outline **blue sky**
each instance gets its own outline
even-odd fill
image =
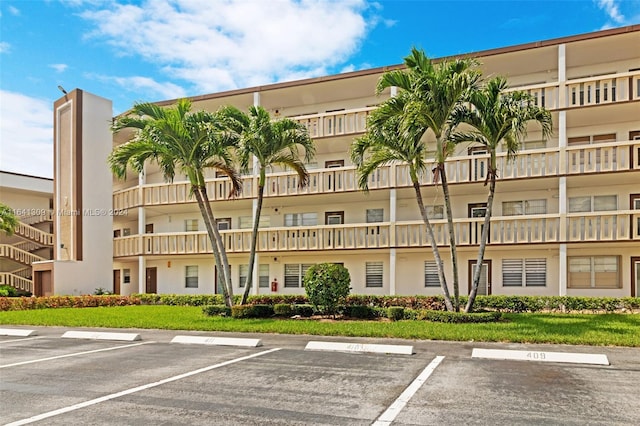
[[[114,101],[114,115],[126,111],[135,101],[154,101],[401,63],[412,46],[423,48],[429,56],[438,57],[560,37],[640,23],[640,0],[509,1],[353,0],[224,0],[59,0],[0,0],[0,170],[52,177],[52,102],[61,95],[56,86],[61,85],[68,91],[79,88]]]

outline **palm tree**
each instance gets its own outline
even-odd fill
[[[13,235],[15,230],[18,225],[18,220],[10,207],[0,202],[0,231],[4,231],[8,236]]]
[[[502,145],[507,153],[507,158],[513,160],[517,154],[520,142],[526,137],[528,122],[535,122],[541,126],[543,138],[547,138],[552,133],[552,120],[550,112],[543,108],[535,105],[531,97],[522,91],[504,93],[507,86],[506,78],[496,77],[487,82],[482,89],[471,94],[470,103],[463,109],[457,111],[454,122],[459,123],[465,123],[472,126],[472,130],[465,132],[457,132],[452,136],[452,140],[457,143],[464,142],[471,142],[479,144],[485,147],[490,157],[485,185],[489,184],[486,213],[482,230],[475,272],[473,277],[472,286],[468,301],[465,307],[465,312],[471,312],[476,297],[487,241],[497,178],[498,174],[496,156],[498,148]]]
[[[380,108],[374,111],[370,117],[367,133],[354,141],[350,153],[352,161],[358,168],[358,186],[367,192],[369,178],[379,167],[396,162],[405,163],[409,166],[409,174],[414,190],[419,209],[424,222],[437,266],[439,279],[443,293],[446,307],[450,311],[454,310],[444,275],[444,270],[436,241],[421,194],[420,182],[421,176],[428,173],[427,160],[427,146],[420,140],[425,130],[422,126],[412,126],[402,129],[402,116],[386,116],[385,120],[380,120],[379,115],[386,115],[385,106]]]
[[[434,179],[435,184],[441,181],[447,218],[449,241],[453,274],[454,310],[459,311],[459,285],[457,255],[453,218],[445,162],[455,146],[448,139],[453,129],[451,118],[467,99],[470,93],[477,89],[480,73],[477,69],[477,62],[470,59],[459,59],[435,64],[425,55],[424,51],[413,48],[410,55],[404,58],[405,69],[391,71],[384,74],[379,81],[376,90],[378,94],[391,86],[401,88],[399,95],[391,98],[383,103],[388,113],[378,115],[378,120],[384,121],[390,115],[402,116],[401,128],[414,127],[422,127],[425,133],[430,129],[436,140]]]
[[[224,108],[224,115],[233,119],[235,123],[229,121],[229,127],[235,130],[239,138],[238,150],[242,169],[247,170],[253,166],[254,158],[258,171],[257,204],[253,226],[248,271],[241,303],[245,304],[252,284],[253,271],[257,246],[258,232],[266,179],[266,172],[270,167],[279,166],[292,169],[298,176],[298,187],[304,187],[309,182],[309,175],[304,164],[312,159],[315,153],[315,147],[305,127],[301,124],[288,118],[272,121],[269,112],[262,107],[256,106],[251,106],[246,114],[233,107]],[[300,155],[300,147],[304,150],[304,162]]]
[[[135,137],[130,141],[114,149],[108,159],[112,172],[119,178],[124,178],[128,167],[139,173],[143,173],[146,160],[156,162],[167,181],[173,181],[177,170],[187,176],[191,184],[191,193],[195,196],[211,242],[219,279],[222,284],[225,302],[230,307],[233,303],[233,290],[225,248],[216,224],[207,193],[204,175],[205,169],[211,168],[222,172],[231,179],[232,188],[228,196],[233,197],[240,193],[241,183],[239,176],[232,166],[230,152],[234,142],[231,131],[225,130],[224,123],[225,118],[222,114],[203,111],[191,112],[191,102],[185,99],[178,101],[174,107],[161,107],[151,103],[136,103],[130,113],[115,120],[112,128],[115,133],[127,128],[137,130]]]

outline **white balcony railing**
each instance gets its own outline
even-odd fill
[[[521,151],[514,160],[508,160],[506,153],[498,153],[497,158],[498,178],[502,180],[582,174],[640,170],[640,143],[636,140],[566,147],[565,163],[560,162],[562,149],[550,148]],[[307,186],[301,188],[296,174],[292,172],[280,172],[267,175],[264,197],[291,196],[305,194],[322,194],[355,191],[359,190],[357,183],[357,173],[354,166],[309,170],[310,179]],[[195,198],[189,194],[190,185],[187,181],[178,183],[146,185],[117,191],[113,194],[114,209],[119,210],[142,206],[148,206],[195,202]],[[488,167],[489,155],[475,155],[448,158],[445,163],[449,183],[485,182]],[[382,166],[369,177],[369,190],[389,188],[396,187],[411,187],[407,164]],[[207,192],[211,201],[227,201],[231,183],[228,179],[218,178],[207,182]],[[254,190],[256,179],[247,175],[243,180],[243,190],[238,198],[251,198],[257,195]],[[427,173],[421,177],[420,185],[434,185],[433,174]]]
[[[375,109],[374,107],[362,108],[316,114],[291,117],[294,120],[302,124],[307,128],[309,135],[313,138],[346,135],[361,133],[366,131],[366,121],[369,113]]]
[[[493,217],[490,224],[489,245],[581,242],[586,241],[640,241],[640,213],[636,210],[629,211],[568,214],[565,220],[566,235],[562,236],[562,218],[557,214]],[[302,227],[285,227],[260,229],[258,237],[258,251],[265,252],[324,250],[430,247],[425,227],[421,220],[395,223],[355,224]],[[114,238],[114,256],[204,254],[212,252],[207,233],[202,232],[185,232],[179,233],[148,234]],[[458,247],[479,245],[484,218],[454,219]],[[252,230],[230,230],[221,232],[228,253],[249,252]],[[438,246],[448,246],[448,226],[446,220],[433,220],[432,225]]]

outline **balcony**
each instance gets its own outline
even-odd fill
[[[380,223],[375,225],[367,224],[336,225],[304,227],[291,227],[269,228],[260,230],[258,237],[258,251],[264,252],[351,249],[362,249],[390,247],[390,224]],[[185,232],[180,233],[148,234],[114,238],[114,257],[146,255],[206,254],[212,251],[208,236],[205,232]],[[233,230],[231,231],[221,231],[227,253],[241,253],[250,251],[251,238],[251,230]]]
[[[631,100],[634,88],[638,87],[640,76],[640,71],[629,72],[612,74],[568,80],[562,84],[556,82],[509,88],[507,91],[523,91],[532,96],[536,105],[552,110],[625,102]],[[639,92],[635,99],[640,96]]]
[[[508,161],[505,153],[497,154],[498,175],[500,180],[520,179],[598,173],[640,170],[640,142],[636,140],[569,147],[565,149],[551,148],[521,151],[513,161]],[[325,194],[358,191],[356,169],[352,166],[346,167],[310,170],[309,184],[301,188],[296,174],[292,172],[280,172],[267,175],[264,197],[276,197],[309,194]],[[120,210],[142,206],[153,206],[195,202],[195,198],[189,195],[190,187],[189,182],[173,182],[175,183],[146,185],[113,192],[113,209]],[[449,184],[462,183],[485,182],[489,159],[488,155],[450,157],[445,163]],[[369,190],[407,187],[411,186],[407,165],[387,165],[379,168],[369,179]],[[207,192],[212,201],[226,201],[230,188],[230,180],[223,178],[215,178],[207,182]],[[243,190],[238,199],[248,199],[257,197],[257,185],[256,178],[249,176],[242,177]],[[433,176],[430,172],[421,177],[420,185],[434,185]]]
[[[491,219],[489,240],[488,245],[567,243],[589,241],[609,242],[630,241],[640,241],[640,213],[636,210],[625,211],[570,214],[563,220],[559,214],[495,217]],[[266,228],[259,231],[258,240],[258,251],[268,253],[300,251],[338,250],[431,247],[424,225],[420,220],[393,224],[388,223]],[[203,232],[183,232],[178,233],[148,234],[114,238],[114,257],[145,255],[187,255],[212,253],[208,235]],[[454,220],[458,246],[479,246],[484,218],[464,218]],[[221,232],[228,253],[249,253],[252,230],[230,230]],[[432,225],[438,246],[448,246],[448,226],[446,220],[433,220]]]
[[[352,135],[365,132],[367,117],[376,107],[367,107],[356,109],[346,110],[309,115],[291,117],[291,119],[305,126],[311,138],[332,137],[346,135]]]

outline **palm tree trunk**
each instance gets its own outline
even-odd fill
[[[222,266],[222,274],[226,297],[228,298],[228,306],[233,305],[233,289],[228,260],[225,247],[217,226],[206,192],[206,188],[202,186],[201,191],[203,192],[204,196],[207,201],[205,205],[206,210],[212,225],[213,234],[219,250]]]
[[[430,224],[426,210],[423,201],[420,189],[420,185],[418,181],[414,181],[413,184],[414,190],[416,194],[416,198],[427,232],[431,245],[435,261],[437,265],[439,281],[443,292],[445,305],[448,311],[452,311],[454,310],[444,274],[444,269],[442,259],[441,259],[431,224]]]
[[[252,233],[252,237],[248,270],[247,279],[246,279],[244,292],[241,300],[241,304],[245,304],[249,294],[252,283],[253,271],[257,246],[258,233],[261,210],[263,202],[264,184],[262,183],[258,185],[258,199]],[[264,179],[260,178],[263,183]]]
[[[451,200],[446,173],[445,165],[444,163],[440,165],[440,176],[442,183],[448,227],[449,241],[452,265],[453,277],[453,284],[454,298],[453,303],[455,311],[459,312],[460,308],[459,297],[459,277],[457,253],[457,246],[455,238],[455,231],[453,223],[453,218],[451,204]]]
[[[473,276],[472,287],[465,309],[465,313],[469,313],[473,309],[473,305],[476,297],[482,268],[487,240],[488,240],[490,221],[495,190],[496,182],[495,168],[491,165],[492,169],[487,172],[490,173],[489,194],[487,200],[487,205],[478,253],[476,264],[476,269]]]
[[[218,279],[224,279],[224,276],[220,272],[222,269],[222,261],[220,255],[220,250],[214,233],[215,225],[215,219],[211,216],[209,214],[206,207],[209,203],[208,197],[206,191],[202,191],[200,187],[194,187],[193,190],[195,196],[202,215],[209,238],[212,245],[213,253],[219,278]],[[233,304],[230,302],[233,300],[229,297],[226,286],[223,286],[223,292],[225,303],[229,308]]]

